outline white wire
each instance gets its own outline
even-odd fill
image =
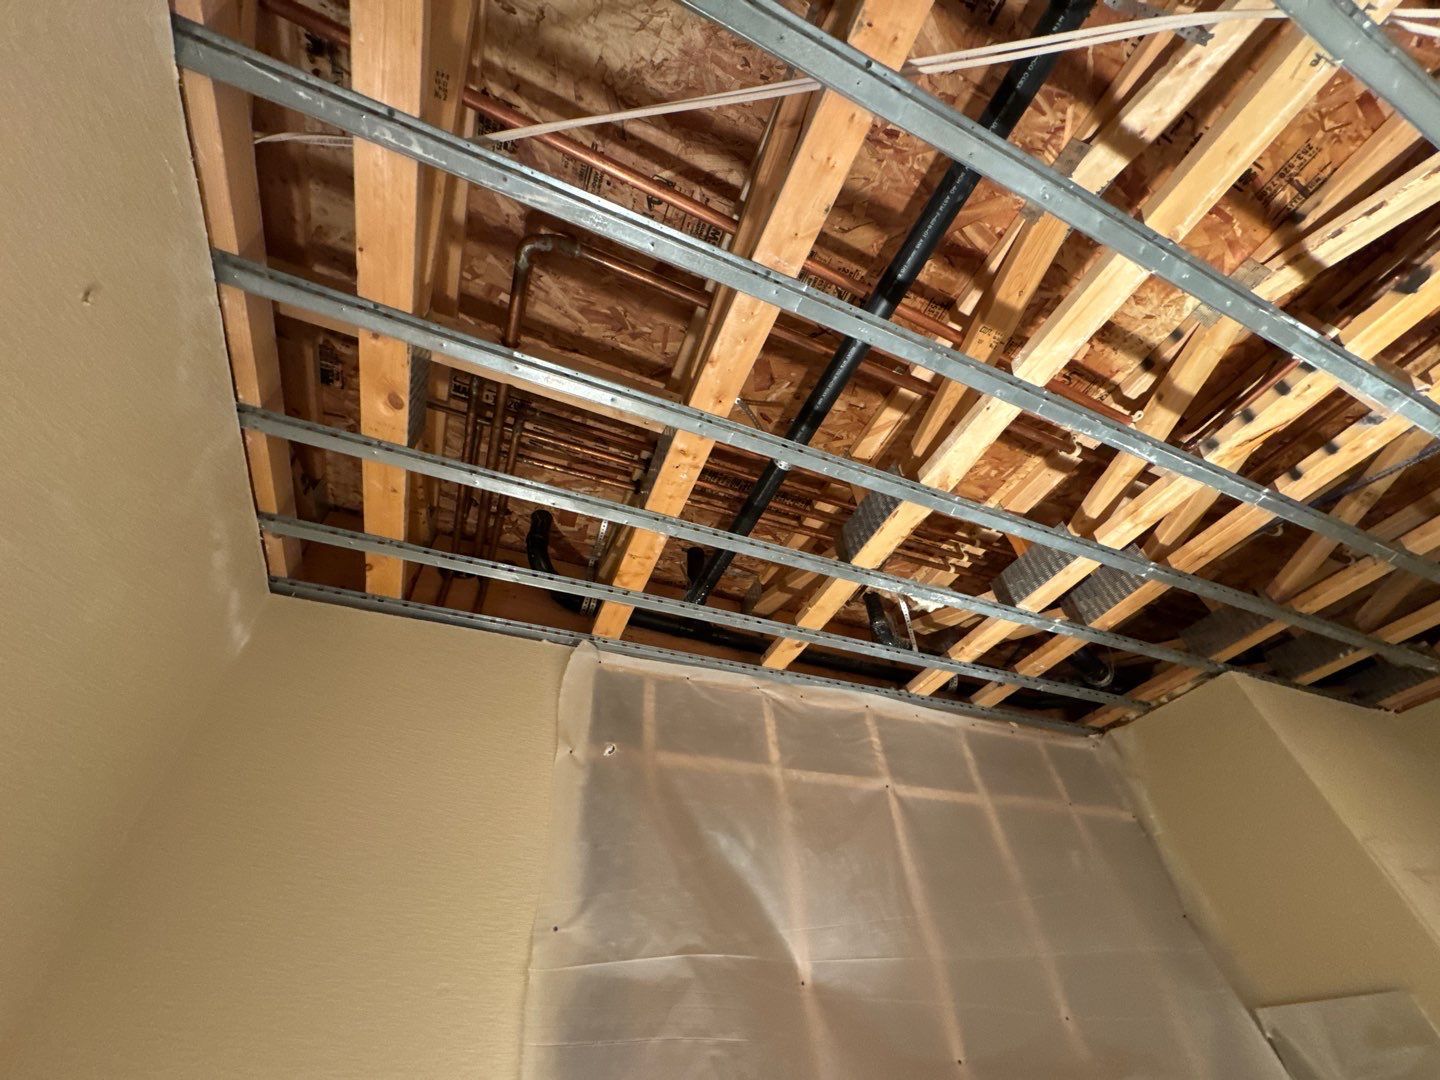
[[[350,146],[353,140],[353,136],[321,133],[299,132],[279,132],[255,137],[254,141],[255,145],[267,143],[295,142],[316,145],[339,147]]]
[[[1213,23],[1235,16],[1259,20],[1285,16],[1281,11],[1211,13],[1147,18],[1095,28],[1085,28],[911,60],[902,70],[908,74],[935,74],[967,68],[987,66],[1010,61]],[[482,143],[502,143],[585,127],[761,101],[817,90],[821,85],[814,79],[803,77],[759,87],[745,88],[614,112],[553,121],[490,133],[475,140]]]
[[[1406,12],[1407,18],[1395,20],[1396,24],[1411,32],[1427,37],[1440,38],[1440,29],[1420,23],[1413,22],[1407,17],[1410,13]],[[1427,12],[1427,16],[1431,15]]]
[[[1154,16],[1099,27],[1078,29],[929,56],[907,62],[901,70],[908,75],[933,75],[1108,44],[1155,34],[1209,26],[1230,21],[1264,21],[1288,18],[1282,10],[1238,10]],[[814,79],[802,77],[758,87],[743,88],[613,112],[552,121],[490,133],[476,138],[476,143],[497,144],[593,126],[763,101],[818,90],[822,86]],[[1439,9],[1404,9],[1396,12],[1395,24],[1411,32],[1440,39],[1440,30],[1412,20],[1440,20]],[[349,136],[286,132],[258,137],[255,143],[291,141],[331,146],[347,145]]]

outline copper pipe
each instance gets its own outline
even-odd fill
[[[570,442],[559,436],[540,436],[532,426],[526,433],[530,446],[540,445],[523,455],[527,462],[549,470],[578,476],[628,490],[634,488],[633,467],[640,464],[614,454],[597,454],[581,433],[579,439]],[[839,514],[821,512],[804,499],[799,497],[767,507],[766,517],[770,522],[819,540],[830,541],[834,534],[804,524],[804,519],[812,517],[831,526],[843,525],[845,518]],[[717,468],[708,464],[698,481],[695,505],[723,512],[738,492],[721,478],[733,477],[744,483],[747,478],[745,474]],[[941,569],[953,569],[958,554],[945,546],[950,538],[931,530],[915,533],[915,544],[902,547],[902,553],[918,562]],[[576,460],[587,456],[591,459],[585,465],[576,467]],[[617,472],[607,467],[619,465],[622,471]],[[818,491],[811,501],[820,499]]]
[[[528,295],[528,285],[533,257],[540,252],[553,249],[569,239],[551,233],[524,238],[516,251],[513,263],[510,299],[501,343],[512,349],[518,344]],[[476,464],[479,452],[479,401],[481,381],[472,375],[470,401],[466,419],[466,434],[462,441],[461,464]],[[504,430],[504,413],[508,400],[508,386],[497,381],[496,400],[488,439],[487,462],[498,457],[498,446]],[[473,489],[464,484],[459,491],[452,529],[452,549],[457,551],[473,497]],[[482,494],[474,550],[481,550],[486,538],[490,511],[495,503],[489,492]],[[485,591],[485,579],[481,580],[476,599],[476,611],[480,607]]]
[[[653,453],[654,443],[620,436],[611,429],[598,425],[591,426],[556,414],[541,411],[530,401],[531,417],[528,427],[529,432],[546,432],[556,435],[577,432],[589,439],[603,437],[607,446],[620,449],[627,449],[637,456],[645,456]]]
[[[539,254],[557,255],[594,264],[631,281],[652,287],[670,297],[698,307],[706,307],[712,298],[702,290],[690,288],[656,272],[601,251],[563,234],[537,233],[523,238],[516,250],[510,304],[507,312],[506,335],[518,344],[525,312],[528,307],[528,294],[534,260]],[[862,368],[860,373],[888,386],[903,388],[922,395],[929,395],[934,385],[905,372],[882,364],[871,363]],[[825,347],[823,342],[778,322],[771,329],[773,336],[804,348]]]
[[[731,235],[738,228],[735,219],[577,141],[555,132],[533,138],[563,154]],[[318,38],[349,47],[350,28],[294,0],[261,0],[262,6]],[[523,113],[486,95],[481,89],[467,85],[462,88],[462,101],[474,111],[506,127],[528,127],[533,121]],[[1133,417],[1057,379],[1047,384],[1047,390],[1120,423],[1132,424]],[[953,342],[958,336],[957,329],[924,313],[912,304],[900,303],[895,316],[938,338]],[[812,257],[803,263],[803,271],[850,294],[859,283]],[[914,392],[929,393],[929,383],[916,379],[926,387]]]
[[[512,424],[504,473],[514,474],[516,466],[518,450],[523,433],[527,403],[521,400]],[[489,541],[483,557],[492,562],[496,559],[502,534],[505,515],[508,511],[509,495],[502,495],[499,500],[495,525],[491,532]]]
[[[500,447],[506,427],[505,423],[509,397],[509,386],[500,382],[497,391],[491,431],[487,440],[485,468],[494,473],[499,463]],[[483,501],[477,527],[472,553],[478,555],[487,545],[493,517],[500,499],[496,493],[487,492]],[[474,610],[481,611],[490,578],[481,578],[478,585]]]

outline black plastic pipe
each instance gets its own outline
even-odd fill
[[[880,597],[873,591],[867,589],[863,594],[863,601],[872,636],[880,644],[899,648],[900,642],[882,604]]]
[[[633,610],[630,625],[752,654],[764,654],[771,640],[761,635],[720,627],[702,620],[685,618],[637,608]],[[823,652],[807,653],[807,662],[815,667],[845,674],[866,676],[896,685],[904,685],[914,673],[902,666]],[[550,575],[558,573],[548,551],[554,518],[547,510],[538,509],[532,512],[526,538],[526,556],[530,568]],[[576,614],[591,615],[599,604],[595,600],[556,590],[547,590],[549,596],[560,606]]]
[[[953,161],[866,301],[865,311],[887,319],[908,293],[981,179],[976,171]],[[787,439],[808,445],[871,347],[850,337],[842,341],[784,435]],[[1048,78],[1058,58],[1058,53],[1028,58],[1012,64],[978,122],[994,134],[1007,138]],[[765,467],[728,529],[738,535],[749,535],[782,486],[787,470],[773,461]],[[1035,37],[1078,28],[1093,8],[1094,0],[1053,0],[1035,25]],[[732,551],[715,550],[686,593],[686,600],[705,604],[735,555]]]

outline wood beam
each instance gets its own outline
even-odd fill
[[[400,111],[453,129],[458,126],[460,98],[474,44],[475,0],[354,0],[351,9],[351,72],[353,89]],[[361,296],[421,315],[428,310],[444,191],[443,180],[409,158],[357,138],[354,145],[357,288]],[[420,432],[411,380],[412,360],[408,345],[365,331],[359,335],[361,430],[369,436],[413,446]],[[367,461],[362,463],[364,526],[371,533],[401,539],[410,534],[411,480],[403,470]],[[407,574],[400,560],[366,555],[366,588],[372,593],[403,596]]]
[[[1260,271],[1251,271],[1256,295],[1279,305],[1316,276],[1440,201],[1440,156],[1431,157],[1312,233],[1269,258]],[[1198,326],[1149,399],[1137,428],[1158,438],[1168,438],[1222,357],[1247,332],[1234,321],[1222,318],[1212,324]],[[1144,462],[1130,455],[1117,454],[1082,503],[1082,521],[1100,520],[1144,468]],[[1368,142],[1352,155],[1375,165],[1367,150]]]
[[[829,90],[815,96],[803,131],[792,147],[774,142],[772,152],[761,155],[760,172],[781,172],[778,184],[762,183],[747,199],[733,247],[739,253],[788,275],[796,274],[811,251],[870,128],[870,114]],[[685,403],[722,416],[729,414],[778,316],[778,309],[752,297],[718,289]],[[932,0],[857,0],[841,30],[850,44],[889,66],[898,67],[905,60],[929,12]],[[713,445],[712,441],[681,431],[670,440],[653,468],[644,506],[650,510],[675,516],[684,508]],[[617,586],[644,590],[666,542],[660,535],[634,530],[621,535],[608,579]],[[621,635],[632,609],[613,603],[603,605],[596,618],[595,633],[606,636]]]
[[[1290,606],[1299,611],[1314,613],[1322,611],[1387,576],[1393,569],[1392,565],[1371,557],[1365,557],[1339,570],[1304,590],[1293,598]],[[1425,504],[1423,511],[1435,515],[1416,523],[1421,507],[1410,507],[1396,513],[1371,531],[1378,537],[1395,541],[1420,554],[1428,554],[1440,547],[1440,505],[1433,500]],[[1155,704],[1208,677],[1195,669],[1178,665],[1168,665],[1128,695]],[[1287,624],[1271,621],[1226,648],[1210,654],[1213,659],[1228,660],[1285,631]],[[1104,726],[1122,719],[1127,715],[1124,709],[1104,708],[1086,716],[1086,724]]]
[[[181,81],[194,159],[211,246],[260,263],[267,261],[251,121],[251,100],[242,92],[182,68]],[[219,297],[234,388],[238,401],[283,413],[284,402],[272,303],[231,287],[220,286]],[[294,515],[296,502],[288,443],[251,431],[245,431],[244,443],[256,508],[263,512]],[[253,42],[253,9],[241,0],[174,0],[177,13],[238,41]],[[300,542],[266,535],[262,541],[269,573],[293,577],[300,562]]]
[[[1178,240],[1191,230],[1332,74],[1324,64],[1315,64],[1315,47],[1295,28],[1286,28],[1271,45],[1259,69],[1207,133],[1140,209],[1140,217],[1159,234]],[[1112,251],[1104,251],[1020,351],[1011,365],[1015,375],[1043,386],[1106,324],[1149,274]],[[916,471],[916,480],[939,489],[953,490],[1021,410],[989,397],[978,399],[956,423],[943,423],[944,432]],[[1184,92],[1194,71],[1167,66],[1116,116],[1116,125],[1155,124],[1168,117],[1155,133],[1167,126],[1210,76],[1179,96],[1161,90],[1178,83]],[[1088,187],[1101,187],[1126,164],[1125,146],[1136,152],[1132,129],[1123,127],[1112,137],[1099,137],[1071,173],[1076,182]],[[904,503],[890,513],[852,560],[862,565],[878,567],[929,514],[923,507]],[[853,585],[831,579],[813,593],[796,618],[806,627],[823,627],[855,592]],[[788,638],[774,642],[764,658],[766,666],[785,668],[804,649],[802,644]],[[951,652],[951,656],[984,645],[983,651],[1009,634],[983,625]],[[925,673],[911,686],[939,687],[938,674]],[[1063,240],[1065,227],[1058,223],[1047,228]]]
[[[1278,491],[1304,500],[1341,479],[1348,470],[1405,433],[1408,426],[1403,420],[1373,415],[1341,432],[1275,484]],[[1305,415],[1307,406],[1337,386],[1329,376],[1316,372],[1279,385],[1249,411],[1222,430],[1203,456],[1227,466],[1242,460],[1257,439]],[[1440,308],[1440,258],[1437,254],[1427,266],[1430,278],[1416,291],[1392,290],[1350,323],[1353,332],[1344,343],[1363,358],[1374,355]],[[1201,485],[1169,473],[1134,500],[1119,509],[1095,534],[1095,539],[1114,547],[1123,547],[1180,504]],[[1194,573],[1220,558],[1273,519],[1269,513],[1250,514],[1246,505],[1225,518],[1233,524],[1217,534],[1224,539],[1206,542],[1202,538],[1178,549],[1168,561],[1172,567]],[[1165,592],[1166,587],[1148,583],[1092,622],[1097,626],[1110,629]],[[1078,560],[1026,601],[1026,606],[1052,602],[1079,582],[1095,566]],[[1077,650],[1055,640],[1041,646],[1021,663],[1027,675],[1052,666]],[[1004,684],[991,683],[974,695],[976,702],[992,705],[1010,695]],[[1241,520],[1248,528],[1232,527]],[[927,684],[936,677],[925,674]]]

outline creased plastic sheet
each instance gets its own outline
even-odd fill
[[[1014,730],[847,691],[808,688],[577,649],[562,690],[551,843],[527,992],[523,1075],[532,1080],[634,1080],[638,1078],[1103,1078],[1276,1078],[1285,1074],[1184,917],[1158,857],[1089,740]]]
[[[1407,992],[1394,991],[1257,1009],[1259,1021],[1294,1080],[1434,1080],[1440,1076],[1440,1036]]]

